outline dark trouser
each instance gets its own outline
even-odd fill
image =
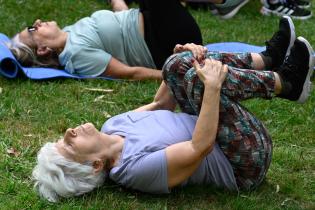
[[[193,43],[197,44],[202,45],[202,38],[200,30],[197,24],[194,19],[187,10],[180,4],[179,0],[139,0],[139,4],[140,10],[144,17],[145,39],[154,61],[158,69],[161,69],[163,65],[167,58],[171,55],[176,44],[180,44]]]
[[[272,71],[258,71],[238,68],[250,67],[252,60],[249,53],[244,53],[234,54],[209,52],[206,56],[219,60],[229,65],[227,77],[222,87],[220,102],[219,121],[217,136],[216,141],[230,162],[232,166],[239,188],[250,190],[256,188],[262,181],[265,176],[271,162],[272,150],[272,141],[267,131],[262,123],[244,107],[238,102],[246,99],[259,97],[270,99],[274,92],[275,78]],[[163,73],[164,79],[170,88],[182,111],[191,114],[198,115],[201,107],[204,89],[203,83],[199,79],[194,70],[191,63],[192,54],[188,52],[170,56],[163,67]]]

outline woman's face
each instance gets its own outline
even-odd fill
[[[98,156],[101,149],[101,140],[102,142],[101,134],[94,126],[92,123],[87,123],[74,128],[75,129],[70,128],[65,131],[64,139],[59,140],[56,144],[57,149],[65,158],[73,160],[80,163],[84,163],[86,161],[92,161],[96,158],[100,158]]]
[[[20,41],[32,48],[37,48],[40,46],[48,46],[49,48],[49,43],[52,42],[57,39],[59,34],[60,34],[61,30],[55,21],[42,21],[39,19],[33,23],[33,25],[26,28],[21,32],[19,34]]]

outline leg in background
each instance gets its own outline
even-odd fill
[[[153,58],[158,68],[162,68],[165,61],[173,52],[173,49],[177,43],[178,44],[194,43],[202,45],[202,38],[201,33],[199,27],[194,19],[188,11],[182,6],[178,0],[139,0],[140,11],[144,14],[145,39]]]

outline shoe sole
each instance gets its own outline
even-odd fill
[[[308,19],[312,17],[312,12],[310,15],[306,16],[294,16],[287,14],[285,14],[272,10],[269,9],[264,6],[263,6],[260,11],[261,13],[261,14],[269,16],[271,14],[279,16],[285,16],[283,15],[289,16],[294,19],[304,20]]]
[[[314,71],[315,59],[314,55],[314,51],[312,47],[308,41],[302,37],[298,37],[297,39],[304,43],[306,46],[308,50],[309,54],[309,68],[308,73],[304,82],[302,91],[297,101],[299,103],[304,103],[307,99],[309,96],[311,89],[312,82],[310,80]]]
[[[290,53],[291,49],[294,44],[295,38],[296,40],[295,28],[294,24],[292,20],[289,16],[283,16],[283,18],[284,18],[288,21],[290,30],[290,40],[288,48],[286,52],[286,58]]]
[[[222,15],[222,17],[219,13],[218,15],[219,15],[221,19],[229,19],[233,17],[233,16],[237,14],[237,13],[240,9],[241,8],[250,1],[248,0],[246,0],[240,4],[229,13],[225,15]]]

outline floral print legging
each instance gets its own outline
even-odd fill
[[[252,58],[250,53],[230,53],[208,52],[205,57],[219,60],[223,63],[228,65],[228,73],[225,81],[222,86],[220,101],[219,122],[216,141],[230,162],[239,188],[249,190],[255,189],[263,180],[270,165],[272,153],[272,142],[270,136],[262,123],[244,107],[239,102],[243,100],[257,97],[269,99],[274,95],[275,78],[273,72],[269,71],[260,71],[252,70]],[[184,52],[179,54],[175,54],[168,58],[163,67],[163,77],[179,105],[182,111],[189,114],[198,115],[201,107],[204,89],[203,83],[199,79],[192,65],[192,52]]]

